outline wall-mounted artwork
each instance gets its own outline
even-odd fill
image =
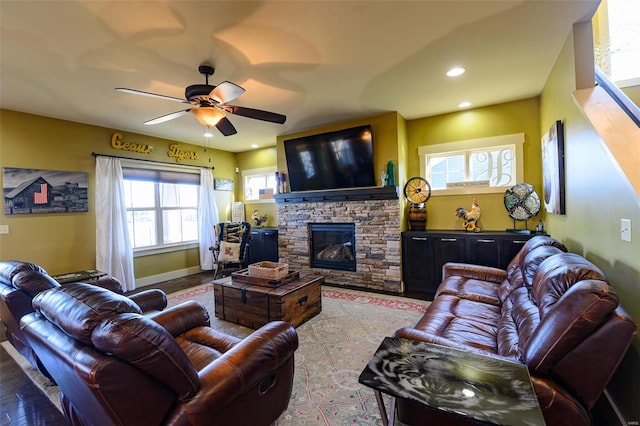
[[[13,168],[3,167],[4,212],[6,215],[21,214],[50,213],[88,212],[88,174],[81,172],[58,171],[34,169]]]
[[[564,134],[562,121],[556,121],[542,138],[543,187],[544,203],[546,212],[556,214],[565,214],[565,183]]]
[[[233,181],[234,180],[228,179],[215,178],[214,181],[214,189],[218,190],[227,191],[233,191],[234,188]]]

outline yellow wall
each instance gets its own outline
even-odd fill
[[[539,98],[529,99],[408,121],[408,156],[407,167],[409,176],[420,176],[420,168],[418,148],[422,146],[519,133],[525,133],[525,143],[523,148],[524,160],[524,181],[534,186],[539,196],[542,197],[541,147],[541,137],[539,122]],[[462,229],[461,223],[455,214],[456,207],[470,208],[474,197],[469,195],[453,195],[451,196],[433,196],[426,202],[427,214],[427,229]],[[480,221],[484,230],[503,230],[513,228],[513,223],[504,206],[503,194],[476,194],[482,213]],[[539,220],[544,218],[542,211],[528,222],[529,229],[534,229]],[[517,228],[523,228],[525,224],[519,223]]]
[[[604,143],[579,110],[572,97],[572,92],[576,89],[573,39],[571,34],[561,52],[541,94],[541,131],[549,127],[554,120],[563,120],[565,125],[566,177],[566,215],[548,214],[546,219],[547,231],[554,237],[564,242],[571,252],[580,254],[601,268],[620,297],[620,303],[636,322],[640,323],[640,221],[640,204],[631,186],[606,151]],[[636,402],[640,393],[640,338],[636,336],[628,354],[609,387],[609,391],[621,408],[628,421],[640,419],[640,408]],[[620,241],[620,218],[632,219],[632,243]]]
[[[277,169],[280,171],[287,171],[284,147],[284,140],[343,129],[357,126],[370,124],[372,129],[374,150],[374,165],[377,185],[381,185],[381,172],[386,169],[388,160],[392,160],[396,167],[396,185],[399,185],[398,178],[398,169],[399,146],[402,142],[399,138],[399,125],[404,119],[396,112],[391,112],[380,115],[363,119],[344,122],[326,126],[302,132],[277,137]]]
[[[175,163],[175,158],[168,157],[169,146],[178,142],[135,134],[122,133],[126,142],[153,146],[152,154],[148,155],[111,148],[112,135],[120,131],[5,110],[0,110],[0,167],[9,167],[84,172],[88,174],[89,196],[89,212],[83,213],[9,215],[0,214],[0,224],[9,225],[9,235],[0,235],[0,259],[16,259],[30,261],[42,265],[51,275],[95,267],[95,159],[91,156],[92,152]],[[197,266],[199,262],[198,249],[135,258],[135,276],[139,278]],[[214,177],[234,179],[235,154],[216,150],[205,153],[203,147],[181,144],[180,150],[198,152],[199,160],[183,160],[182,164],[205,166],[211,164],[215,166]],[[222,211],[233,199],[233,193],[218,191],[216,201]]]

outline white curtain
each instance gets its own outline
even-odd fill
[[[215,242],[215,234],[214,227],[218,222],[219,219],[217,207],[215,203],[215,194],[213,184],[213,179],[211,171],[203,168],[200,175],[200,191],[198,211],[199,244],[200,262],[200,266],[202,270],[212,270],[214,267],[213,253],[209,248],[213,246]]]
[[[133,253],[128,230],[122,169],[118,158],[98,157],[96,165],[96,268],[120,280],[124,284],[126,291],[135,289],[135,282],[133,260]]]

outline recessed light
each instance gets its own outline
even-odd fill
[[[253,144],[252,143],[251,148],[258,148],[258,145],[257,144]]]
[[[461,108],[466,108],[470,106],[471,106],[471,102],[467,101],[463,101],[465,102],[462,102],[457,106]]]
[[[451,69],[445,74],[449,77],[454,77],[462,75],[466,71],[464,68],[460,67],[455,67]]]
[[[213,136],[213,134],[211,132],[207,131],[204,132],[204,137],[207,138],[212,138]]]

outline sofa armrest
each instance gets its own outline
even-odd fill
[[[202,369],[199,373],[201,384],[199,391],[191,400],[184,402],[181,408],[193,424],[206,424],[215,418],[215,412],[219,409],[223,408],[247,391],[258,386],[266,386],[262,392],[266,394],[272,384],[273,378],[282,367],[288,364],[293,370],[293,355],[298,346],[298,337],[296,331],[289,323],[281,321],[275,321],[267,324],[257,330],[237,344],[231,349]],[[278,377],[273,383],[278,384]]]
[[[507,271],[498,268],[462,263],[449,262],[443,265],[442,274],[443,272],[443,281],[450,276],[461,276],[466,278],[498,283],[499,284],[503,282],[507,277]]]
[[[518,359],[502,356],[496,353],[470,346],[430,333],[410,327],[405,327],[395,331],[392,337],[401,338],[444,346],[469,352],[484,356],[487,356],[513,362],[522,362]]]
[[[156,311],[161,311],[166,308],[168,302],[166,295],[162,290],[156,289],[151,289],[127,296],[132,300],[140,307],[143,312]]]
[[[210,317],[205,307],[197,301],[188,301],[159,312],[151,313],[148,317],[164,327],[172,336],[176,337],[196,327],[206,326],[210,326]]]

